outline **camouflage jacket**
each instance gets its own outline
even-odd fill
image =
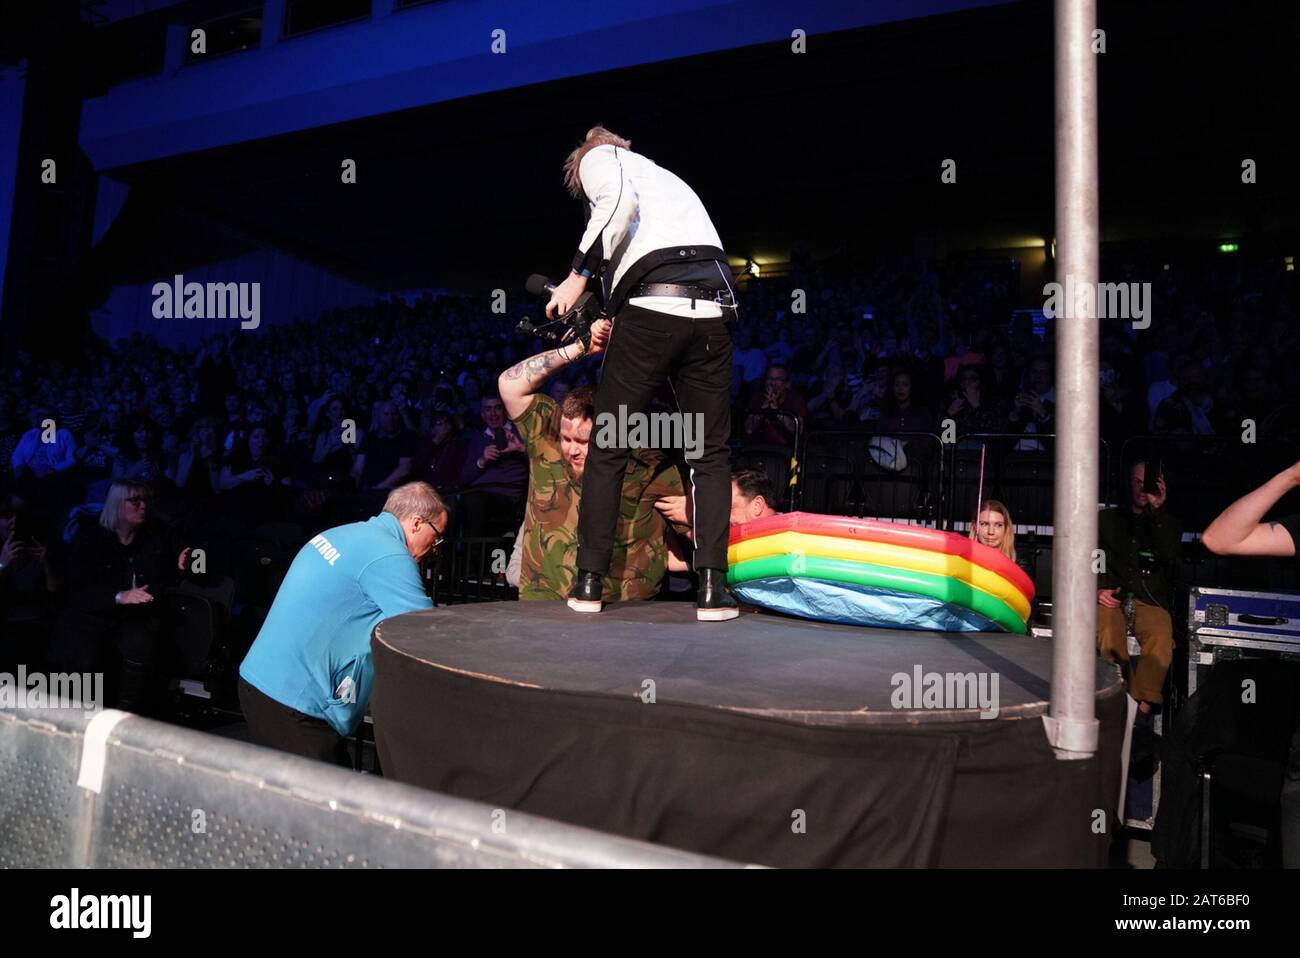
[[[526,445],[530,464],[529,491],[524,521],[519,593],[521,600],[553,600],[567,597],[576,571],[577,533],[581,486],[571,482],[565,470],[559,442],[557,403],[547,395],[535,395],[526,411],[514,422]],[[677,468],[659,451],[636,449],[628,458],[609,574],[604,578],[603,597],[608,601],[647,599],[657,594],[668,566],[664,519],[654,507],[656,499],[684,494]]]

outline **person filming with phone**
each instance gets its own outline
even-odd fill
[[[808,416],[808,405],[802,394],[790,388],[790,370],[785,364],[773,362],[767,367],[761,392],[756,389],[750,406],[751,412],[746,418],[744,430],[751,441],[781,446],[793,446],[796,422],[806,421]]]
[[[1051,359],[1041,356],[1034,359],[1026,375],[1022,389],[1015,396],[1008,416],[1009,430],[1029,433],[1049,434],[1055,432],[1055,394]],[[1037,440],[1020,440],[1016,448],[1022,451],[1042,451],[1044,447]]]
[[[593,127],[565,162],[566,185],[574,197],[584,197],[587,226],[572,260],[570,275],[554,289],[546,308],[548,319],[566,315],[587,291],[589,277],[599,277],[606,315],[613,322],[594,405],[594,423],[625,415],[643,416],[659,387],[668,384],[681,413],[701,423],[702,447],[690,466],[692,493],[696,500],[693,564],[700,578],[696,621],[727,621],[739,615],[737,602],[726,587],[731,413],[732,344],[730,322],[737,308],[726,252],[700,197],[680,177],[630,149],[631,143],[601,126]],[[602,441],[599,430],[589,446],[579,510],[577,576],[567,604],[577,613],[601,612],[603,579],[610,569],[619,515],[622,482],[631,450],[629,442]]]
[[[1172,659],[1173,645],[1171,609],[1173,580],[1180,551],[1181,525],[1166,509],[1167,488],[1160,464],[1140,460],[1131,465],[1125,506],[1101,512],[1098,527],[1102,566],[1098,576],[1098,648],[1103,657],[1120,665],[1130,693],[1144,714],[1162,703],[1162,687]],[[1126,631],[1131,624],[1142,652],[1136,666],[1130,664]]]
[[[528,463],[525,443],[514,424],[508,419],[506,407],[498,394],[492,393],[481,399],[481,414],[484,427],[469,434],[459,482],[462,512],[462,534],[471,537],[494,535],[517,528],[522,517],[528,482]]]

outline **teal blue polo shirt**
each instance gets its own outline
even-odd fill
[[[432,602],[424,592],[417,565],[406,548],[404,533],[396,517],[385,512],[368,520],[328,529],[308,542],[298,553],[281,584],[265,622],[239,669],[242,678],[270,698],[300,712],[326,721],[341,735],[351,734],[366,712],[374,683],[369,639],[379,621],[408,612],[432,608]]]

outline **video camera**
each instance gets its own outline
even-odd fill
[[[602,307],[592,292],[588,291],[582,294],[568,311],[553,320],[537,324],[526,318],[517,323],[516,331],[528,335],[535,335],[549,342],[561,343],[567,341],[571,336],[582,343],[586,349],[590,348],[592,324],[602,316]],[[554,291],[555,287],[548,278],[539,274],[534,274],[526,281],[526,289],[530,294],[538,296]]]

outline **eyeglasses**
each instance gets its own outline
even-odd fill
[[[434,529],[436,536],[437,536],[430,549],[436,550],[445,540],[445,536],[439,534],[431,522],[425,517],[421,515],[415,516],[422,521],[432,529]]]

